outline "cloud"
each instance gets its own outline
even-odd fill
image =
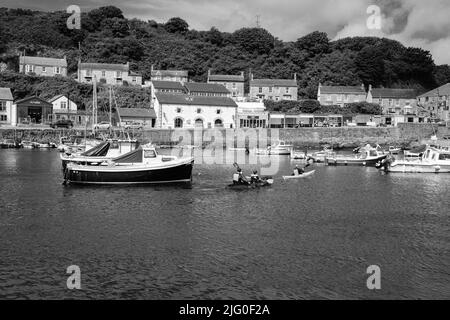
[[[275,36],[286,41],[294,40],[306,34],[317,30],[327,32],[331,40],[349,36],[376,36],[392,38],[400,41],[407,46],[418,46],[432,53],[436,63],[450,63],[449,49],[450,45],[450,1],[446,0],[282,0],[274,1],[270,0],[130,0],[125,2],[121,0],[111,0],[107,2],[96,0],[42,0],[38,2],[31,0],[2,0],[2,6],[29,8],[52,11],[65,9],[68,5],[76,3],[84,10],[104,5],[114,5],[122,9],[126,17],[135,17],[145,20],[167,21],[170,17],[179,16],[186,20],[192,28],[199,30],[209,30],[213,25],[224,31],[232,32],[238,28],[256,26],[256,15],[260,16],[260,24]],[[377,5],[381,8],[382,22],[382,30],[368,30],[366,23],[369,16],[366,12],[369,5]]]

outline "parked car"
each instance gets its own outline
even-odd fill
[[[67,120],[63,119],[64,120],[59,120],[55,122],[50,124],[50,127],[53,128],[72,128],[73,126],[73,122],[71,120]]]
[[[111,125],[109,122],[103,121],[104,122],[97,123],[94,127],[94,129],[103,129],[105,130],[110,129]]]
[[[130,129],[135,129],[139,130],[143,129],[143,125],[141,123],[135,122],[131,122],[133,123],[128,123],[124,125],[124,128],[129,130]]]

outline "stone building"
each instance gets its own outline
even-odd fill
[[[125,84],[142,86],[142,77],[141,75],[130,70],[129,63],[123,64],[90,63],[83,63],[79,62],[78,67],[78,82],[83,83],[92,83],[95,76],[97,82],[112,85],[121,85]]]
[[[361,102],[365,102],[367,98],[367,93],[366,93],[364,85],[358,86],[324,86],[319,83],[318,92],[318,98],[317,98],[321,105],[337,105],[343,107],[349,103]]]
[[[40,76],[47,76],[51,77],[56,76],[67,76],[67,61],[65,56],[63,59],[56,58],[36,57],[26,56],[19,56],[19,72],[26,74],[34,74]]]
[[[240,100],[243,99],[245,94],[244,89],[244,85],[245,81],[244,76],[244,71],[239,75],[231,75],[211,74],[211,70],[208,70],[208,76],[207,83],[221,84],[222,85],[231,92],[231,97],[236,100]]]
[[[254,79],[252,73],[250,76],[250,89],[249,98],[252,100],[270,100],[277,101],[288,100],[297,101],[298,97],[298,89],[297,85],[296,74],[294,74],[294,79]]]

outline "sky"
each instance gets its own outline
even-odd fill
[[[112,0],[108,1],[88,0],[0,0],[0,7],[24,8],[47,11],[65,10],[71,4],[79,5],[82,11],[106,5],[113,5],[119,7],[127,18],[135,18],[164,22],[173,17],[179,16],[188,22],[191,28],[199,30],[209,30],[213,25],[222,31],[231,32],[240,28],[256,26],[258,15],[260,25],[279,39],[290,41],[317,30],[326,32],[332,40],[350,36],[378,36],[398,40],[407,46],[420,47],[431,52],[436,64],[450,64],[450,0],[271,0]],[[376,9],[371,9],[373,5],[380,7],[379,16]]]

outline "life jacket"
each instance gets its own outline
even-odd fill
[[[294,175],[296,176],[300,175],[300,170],[297,168],[295,168],[294,171]]]
[[[239,175],[240,174],[237,173],[233,174],[233,181],[234,181],[238,182],[239,180]]]

